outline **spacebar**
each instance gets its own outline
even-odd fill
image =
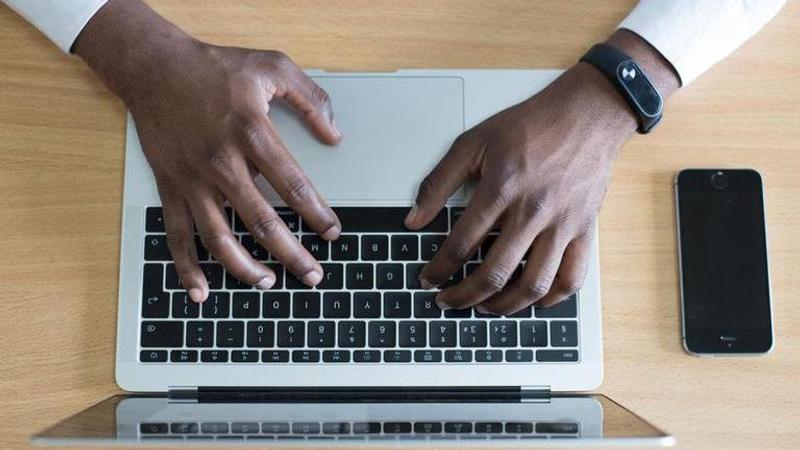
[[[410,231],[402,224],[410,208],[406,207],[333,207],[334,211],[340,219],[343,233],[398,232],[406,232]],[[430,224],[420,231],[426,232],[447,232],[447,211],[443,209],[433,220]],[[303,221],[304,231],[312,231],[307,229],[305,221]]]

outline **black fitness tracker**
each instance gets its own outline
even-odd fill
[[[623,52],[609,45],[603,44],[595,44],[579,61],[588,63],[595,67],[605,74],[615,87],[625,99],[637,117],[638,125],[637,131],[642,134],[650,132],[660,121],[662,117],[663,101],[660,94],[650,81],[643,70],[633,59]]]

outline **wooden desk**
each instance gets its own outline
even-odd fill
[[[601,390],[676,435],[681,448],[795,448],[800,406],[800,311],[795,300],[800,294],[800,66],[800,3],[792,2],[766,28],[731,57],[670,99],[664,123],[652,136],[632,138],[620,156],[600,219],[606,380]],[[30,434],[119,390],[113,380],[124,124],[124,108],[76,57],[67,57],[9,9],[0,6],[0,321],[0,448],[21,448]],[[222,44],[285,50],[302,66],[342,70],[389,70],[403,67],[483,68],[568,67],[591,44],[605,38],[636,1],[449,1],[403,2],[375,1],[295,1],[151,0],[157,10],[199,38]],[[675,171],[686,166],[749,166],[761,170],[766,182],[777,344],[774,353],[764,358],[702,359],[686,356],[680,345],[672,182]]]

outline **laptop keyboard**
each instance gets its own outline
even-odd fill
[[[231,277],[196,239],[200,264],[208,280],[211,295],[201,306],[192,302],[182,288],[166,243],[161,207],[146,208],[140,335],[140,363],[276,363],[283,364],[336,363],[462,364],[469,363],[573,363],[579,360],[577,295],[573,295],[556,306],[544,309],[530,307],[510,316],[485,315],[471,309],[440,311],[434,300],[436,291],[423,291],[416,278],[423,265],[433,257],[464,208],[447,207],[423,230],[411,232],[402,226],[408,207],[333,207],[342,224],[341,238],[329,244],[314,234],[290,208],[275,209],[309,252],[323,265],[323,281],[311,289],[289,273],[256,242],[232,210],[225,208],[233,231],[252,256],[274,269],[277,281],[269,291],[260,291]],[[444,285],[456,284],[479,266],[497,234],[491,233],[471,260]]]

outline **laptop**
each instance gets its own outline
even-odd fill
[[[206,437],[254,442],[262,438],[307,442],[315,437],[334,437],[337,442],[389,439],[395,442],[464,441],[503,442],[525,440],[525,445],[554,445],[552,441],[564,437],[597,444],[669,445],[673,439],[604,397],[574,394],[595,390],[603,379],[600,292],[597,243],[593,249],[585,284],[581,291],[550,308],[530,307],[510,316],[490,316],[471,309],[440,311],[434,302],[435,292],[421,289],[416,277],[420,267],[434,255],[470,199],[472,185],[460,188],[432,224],[414,233],[401,225],[423,176],[436,164],[457,135],[497,112],[536,93],[561,73],[553,70],[405,70],[389,73],[332,73],[312,69],[308,74],[329,93],[344,140],[334,149],[317,142],[291,110],[276,104],[269,115],[288,147],[343,223],[341,239],[330,243],[320,240],[261,178],[256,183],[303,245],[322,263],[325,274],[319,286],[308,289],[287,272],[249,235],[234,211],[227,210],[231,227],[248,252],[277,271],[276,286],[261,292],[233,278],[198,244],[198,253],[211,290],[203,305],[193,304],[181,287],[167,248],[159,197],[149,166],[143,156],[132,119],[128,117],[121,251],[116,363],[116,382],[133,396],[115,396],[37,436],[37,442],[54,443],[87,438],[109,443],[168,442]],[[490,234],[470,261],[448,283],[456,283],[477,267],[496,236]],[[340,424],[339,433],[325,433],[325,424]]]

